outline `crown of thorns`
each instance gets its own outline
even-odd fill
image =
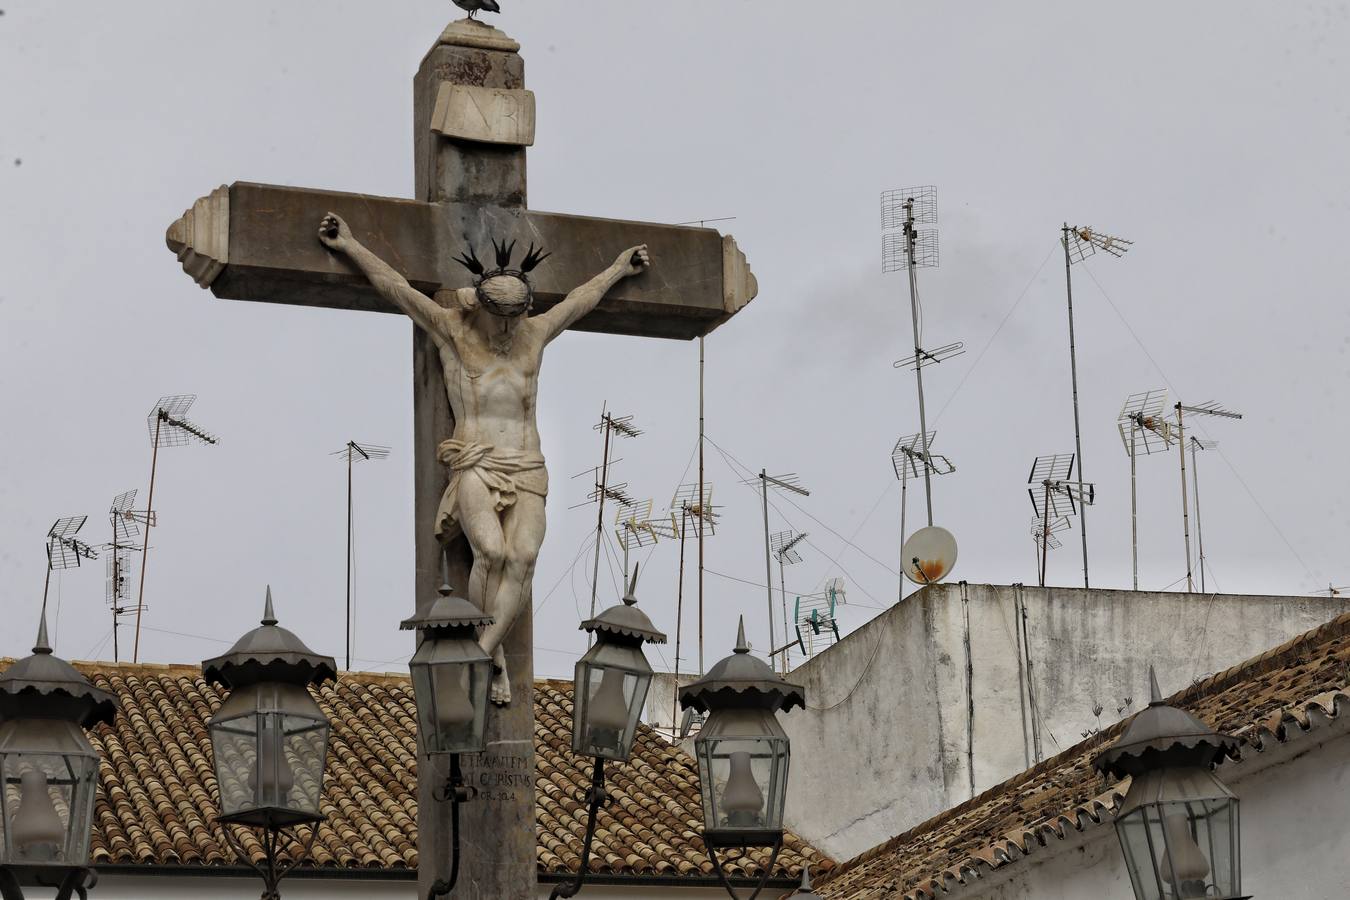
[[[514,276],[528,282],[528,274],[544,260],[553,254],[545,253],[542,247],[536,249],[532,242],[529,247],[518,268],[512,268],[512,257],[516,241],[507,242],[492,239],[495,255],[496,268],[488,270],[478,258],[471,244],[455,261],[477,276],[479,284],[493,277],[503,275]]]

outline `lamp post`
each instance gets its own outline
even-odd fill
[[[74,894],[83,899],[97,877],[89,867],[89,849],[99,756],[83,731],[99,723],[112,723],[115,713],[113,695],[95,687],[66,661],[52,654],[43,613],[33,654],[12,664],[0,677],[0,833],[0,895],[6,900],[23,900],[22,882],[57,888],[57,900],[67,900]]]
[[[707,713],[707,719],[695,740],[704,810],[703,839],[723,886],[731,897],[737,898],[716,855],[717,848],[773,847],[771,857],[750,900],[758,896],[769,879],[783,843],[783,812],[789,768],[790,742],[774,713],[805,705],[805,688],[783,680],[764,662],[750,655],[741,619],[734,653],[715,664],[704,677],[680,690],[680,705]]]
[[[451,893],[456,883],[459,869],[460,845],[459,804],[474,798],[474,788],[464,785],[459,754],[485,750],[484,732],[492,670],[492,659],[482,650],[476,639],[477,628],[492,624],[493,617],[486,615],[465,598],[455,594],[448,582],[448,569],[444,553],[442,557],[442,581],[436,600],[399,625],[401,630],[417,630],[419,645],[409,664],[416,702],[421,750],[430,761],[449,756],[449,771],[444,788],[434,795],[436,800],[451,803],[452,856],[449,878],[435,881],[428,892],[428,900]]]
[[[573,752],[594,757],[591,786],[586,793],[589,813],[577,879],[557,884],[550,893],[550,900],[574,897],[581,889],[588,873],[589,859],[600,807],[608,803],[609,796],[605,786],[605,760],[623,762],[628,760],[653,672],[641,649],[644,643],[665,643],[667,638],[636,605],[637,567],[621,604],[606,609],[597,616],[582,623],[581,629],[595,635],[595,642],[575,666],[573,720]]]
[[[1211,900],[1249,900],[1241,891],[1241,879],[1238,799],[1213,772],[1214,765],[1240,745],[1240,739],[1216,732],[1182,710],[1164,704],[1154,671],[1150,667],[1151,703],[1128,726],[1121,737],[1093,762],[1098,771],[1120,778],[1131,775],[1131,782],[1114,822],[1137,900],[1183,900],[1190,897]]]
[[[278,883],[308,852],[324,814],[320,810],[330,722],[309,692],[308,686],[337,678],[334,658],[315,654],[293,633],[277,625],[269,586],[261,625],[242,636],[227,654],[203,662],[203,678],[209,683],[224,685],[230,692],[207,724],[213,752],[220,807],[219,824],[240,859],[256,870],[264,882],[263,900],[279,900]],[[278,860],[279,839],[303,825],[311,826],[301,855],[284,864]],[[230,826],[244,826],[258,832],[264,852],[264,864],[257,864],[236,838]]]

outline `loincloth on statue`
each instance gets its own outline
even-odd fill
[[[458,497],[463,478],[476,478],[488,489],[496,512],[500,513],[516,503],[518,491],[546,498],[548,487],[548,476],[543,455],[536,451],[500,450],[490,445],[472,441],[449,439],[438,444],[437,459],[450,469],[450,480],[439,505],[435,522],[435,534],[442,539],[459,525]]]

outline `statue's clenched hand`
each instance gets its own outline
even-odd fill
[[[321,242],[329,249],[340,252],[347,252],[355,240],[347,224],[341,217],[330,212],[320,222],[318,236]]]
[[[622,252],[615,261],[614,265],[620,272],[622,277],[628,277],[639,274],[652,265],[647,245],[643,244],[628,249]]]

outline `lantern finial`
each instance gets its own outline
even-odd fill
[[[44,608],[41,614],[39,627],[35,646],[31,649],[33,654],[42,654],[49,655],[53,652],[49,642],[45,608]]]
[[[738,632],[737,643],[733,651],[738,654],[744,654],[749,653],[749,647],[746,639],[744,625],[744,618],[742,614],[739,620],[738,627]]]
[[[1150,701],[1151,704],[1160,704],[1163,698],[1160,690],[1155,668],[1153,664],[1150,664],[1149,668],[1150,688],[1151,692]]]
[[[278,623],[274,610],[271,589],[269,584],[266,589],[265,607],[264,614],[261,624],[265,626],[272,626]]]
[[[449,582],[449,568],[448,551],[446,547],[442,546],[440,562],[441,585],[438,589],[439,596],[444,597],[448,597],[454,592]]]
[[[626,593],[622,599],[623,603],[629,606],[634,606],[637,602],[635,594],[636,585],[638,577],[638,564],[635,563],[630,583]]]

